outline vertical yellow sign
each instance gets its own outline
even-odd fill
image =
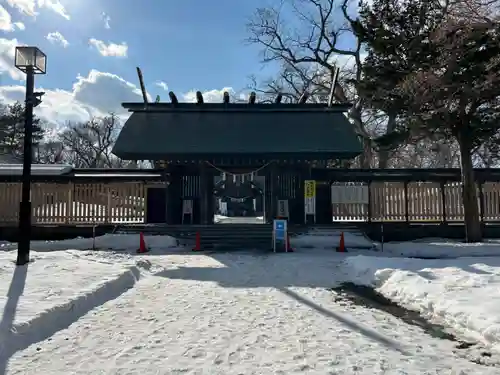
[[[316,181],[314,180],[307,180],[303,183],[305,183],[305,189],[304,194],[305,198],[315,198],[316,196]]]

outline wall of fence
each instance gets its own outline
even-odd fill
[[[355,193],[345,199],[335,199],[335,189],[332,187],[333,216],[333,221],[376,221],[399,222],[461,222],[465,219],[462,201],[462,187],[460,182],[445,183],[433,182],[379,182],[365,183],[353,182],[333,184],[331,187],[342,186],[344,190],[349,190],[350,186]],[[486,182],[478,185],[478,204],[480,208],[482,222],[491,222],[500,221],[500,182]],[[365,194],[367,198],[360,197]]]
[[[349,194],[343,197],[332,195],[332,210],[333,221],[443,222],[463,222],[462,188],[460,183],[456,182],[444,184],[436,182],[390,182],[354,183],[344,182],[333,185],[343,187]],[[145,223],[147,188],[153,184],[141,182],[123,182],[118,183],[33,183],[32,190],[33,224],[98,224]],[[18,219],[19,205],[21,198],[21,183],[0,183],[0,225],[15,225]],[[500,182],[485,182],[478,186],[479,192],[479,203],[482,220],[486,222],[500,221]]]
[[[126,182],[105,184],[97,183],[70,183],[66,184],[48,183],[33,183],[32,188],[32,196],[31,196],[33,216],[32,220],[34,224],[81,224],[130,223],[143,223],[145,216],[145,205],[148,185],[141,182]],[[14,224],[18,221],[19,204],[21,197],[21,183],[0,183],[0,224]]]

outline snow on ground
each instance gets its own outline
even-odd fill
[[[422,240],[409,242],[393,242],[385,243],[382,247],[379,243],[377,247],[387,256],[390,255],[398,256],[432,258],[454,258],[468,256],[500,256],[500,241],[496,240],[490,240],[486,242],[476,243],[467,243],[456,241],[440,239],[426,239]]]
[[[112,296],[117,296],[134,285],[139,275],[139,267],[131,262],[122,262],[115,265],[95,258],[81,251],[65,251],[49,253],[33,253],[34,262],[27,267],[15,267],[16,252],[0,252],[0,308],[3,313],[0,323],[0,348],[5,355],[26,347],[33,342],[49,337],[58,330],[69,326],[74,319],[86,313],[93,307],[101,304]]]
[[[500,351],[500,257],[471,257],[456,259],[420,259],[356,256],[347,258],[340,268],[346,279],[358,285],[374,286],[378,292],[406,308],[421,312],[426,318],[450,328],[460,337],[476,342],[480,342],[496,351]]]
[[[45,251],[53,251],[70,249],[79,250],[106,250],[131,252],[135,252],[139,247],[139,234],[108,234],[94,238],[78,238],[59,241],[31,241],[31,250],[42,252]],[[163,251],[167,249],[177,248],[177,242],[175,238],[168,236],[150,236],[144,235],[145,241],[149,249],[153,251]],[[17,243],[2,242],[0,245],[0,250],[13,250],[17,249]]]
[[[478,243],[467,243],[456,241],[440,239],[426,239],[408,242],[388,242],[383,244],[372,241],[359,230],[347,229],[343,231],[344,235],[345,246],[348,252],[363,253],[363,250],[372,250],[373,255],[379,255],[385,257],[411,257],[434,258],[455,258],[467,256],[500,256],[500,240],[490,240],[486,242]],[[334,249],[339,246],[342,230],[338,229],[319,229],[291,238],[291,243],[292,247],[300,249],[314,248],[319,249]]]
[[[120,295],[111,293],[97,305],[88,294],[85,299],[80,298],[80,313],[88,302],[86,314],[75,314],[74,307],[57,313],[52,323],[45,323],[45,327],[32,323],[30,331],[53,330],[51,338],[37,342],[36,337],[31,337],[32,345],[11,344],[28,338],[15,332],[0,357],[0,374],[206,374],[413,374],[496,374],[495,369],[471,363],[453,353],[453,342],[431,338],[419,328],[407,325],[387,314],[353,305],[336,304],[329,289],[341,280],[337,274],[340,258],[333,256],[331,251],[314,251],[263,255],[233,253],[205,255],[186,253],[124,257],[114,253],[115,258],[101,256],[101,252],[67,252],[35,253],[35,263],[16,269],[27,274],[26,290],[7,293],[10,316],[18,305],[24,305],[28,316],[28,308],[44,308],[50,317],[50,306],[35,303],[35,296],[41,300],[56,293],[74,293],[73,300],[85,290],[97,289],[83,275],[94,275],[103,282],[133,265],[138,268],[141,276],[132,287]],[[3,285],[9,285],[14,266],[9,262],[1,276]],[[5,312],[2,336],[10,324]],[[31,297],[31,303],[23,303]]]
[[[290,240],[292,247],[297,248],[333,249],[338,247],[340,242],[341,231],[336,229],[319,229],[315,230],[312,230],[305,234],[294,237]],[[376,244],[365,236],[361,231],[355,230],[348,230],[344,230],[344,242],[347,249],[359,250],[362,249],[368,250],[369,249],[373,250],[376,249]]]
[[[222,223],[229,224],[263,224],[264,222],[264,217],[262,216],[253,217],[253,216],[230,217],[221,215],[214,215],[214,223],[216,224],[220,223],[221,225]]]
[[[230,219],[229,218],[229,217],[221,215],[214,215],[214,223],[218,223],[224,220]]]

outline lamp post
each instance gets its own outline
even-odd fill
[[[40,97],[45,93],[34,93],[34,74],[46,74],[46,55],[36,47],[23,46],[15,48],[15,67],[26,74],[25,114],[24,137],[23,159],[22,182],[22,196],[19,209],[19,221],[17,265],[26,265],[29,261],[30,244],[31,236],[31,217],[32,213],[31,202],[31,179],[32,149],[33,115],[33,108],[39,105],[41,101]]]

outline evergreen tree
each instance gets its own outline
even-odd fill
[[[446,13],[444,8],[437,1],[421,0],[374,0],[370,6],[362,2],[359,21],[356,33],[366,47],[368,53],[363,65],[363,72],[362,79],[358,84],[358,91],[363,97],[369,108],[382,111],[389,117],[387,135],[379,138],[377,143],[383,148],[389,148],[401,145],[408,135],[395,131],[398,123],[406,121],[408,113],[406,109],[406,96],[400,92],[399,86],[410,74],[423,68],[434,54],[433,47],[428,41],[433,32],[442,24]]]
[[[372,104],[385,111],[399,111],[406,121],[398,121],[392,134],[384,139],[386,145],[405,139],[429,136],[456,140],[460,146],[463,188],[463,200],[468,241],[477,241],[481,239],[477,189],[474,181],[472,155],[474,148],[498,136],[500,122],[500,23],[488,19],[471,21],[464,17],[454,17],[436,1],[426,0],[397,1],[393,0],[376,0],[371,9],[365,6],[361,13],[360,26],[370,53],[365,70],[367,94],[370,88],[375,91]],[[388,100],[384,104],[384,94]]]
[[[24,105],[18,102],[1,108],[0,109],[0,149],[2,154],[9,154],[22,159],[24,143],[24,130],[25,114]],[[42,126],[42,121],[34,115],[33,124],[33,135],[32,139],[34,148],[43,140],[45,132]]]

